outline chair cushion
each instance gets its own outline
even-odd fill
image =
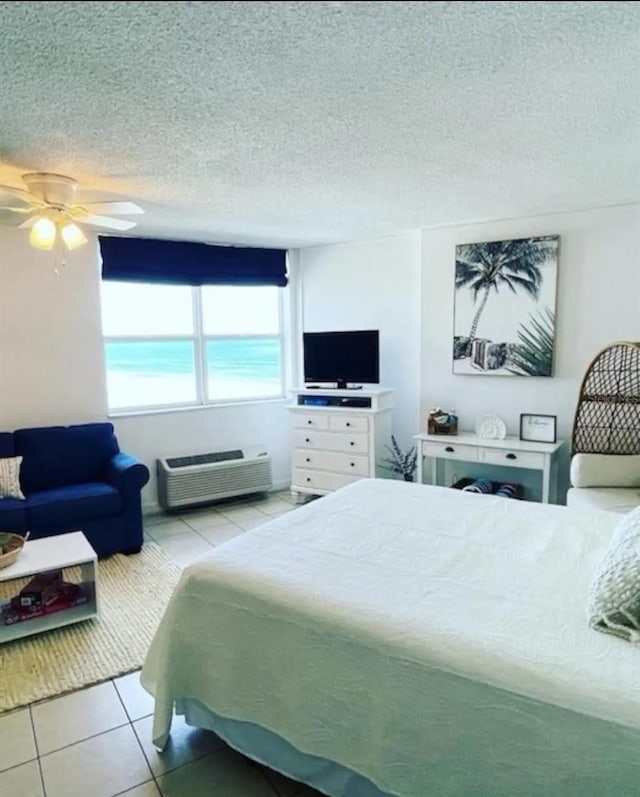
[[[22,488],[26,495],[68,485],[104,481],[108,462],[120,451],[111,423],[97,423],[63,427],[52,427],[20,429],[14,433],[16,454],[24,456],[21,472]]]
[[[26,501],[14,498],[5,498],[0,501],[0,531],[9,531],[24,532],[28,529],[27,522]]]
[[[640,455],[579,454],[572,456],[570,471],[571,486],[578,487],[606,487],[621,488],[640,487]]]
[[[591,625],[598,630],[617,635],[629,641],[640,642],[640,506],[627,514],[619,521],[606,554],[600,563],[590,589],[590,598],[588,610],[588,618]]]
[[[84,521],[119,514],[122,510],[122,502],[119,492],[107,483],[85,483],[36,492],[28,496],[26,502],[28,527],[41,528],[77,525],[80,530]]]
[[[621,513],[627,513],[640,504],[640,488],[579,488],[575,487],[569,489],[567,493],[567,506],[571,508],[594,510],[606,510]]]

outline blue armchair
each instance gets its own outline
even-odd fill
[[[23,456],[19,478],[25,499],[8,498],[0,499],[0,531],[31,532],[31,540],[81,529],[99,557],[104,557],[117,552],[129,554],[139,552],[143,541],[141,501],[141,490],[149,479],[149,470],[143,463],[120,451],[111,423],[96,423],[79,425],[21,429],[11,433],[0,433],[0,457]]]

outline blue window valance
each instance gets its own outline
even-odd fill
[[[140,238],[99,236],[102,259],[102,278],[106,280],[191,285],[266,285],[283,286],[287,285],[286,262],[286,250],[244,247],[211,245],[202,243]]]

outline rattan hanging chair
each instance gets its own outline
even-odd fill
[[[588,368],[582,383],[574,422],[571,453],[640,454],[640,342],[618,342],[607,347],[596,356]]]

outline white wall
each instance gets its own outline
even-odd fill
[[[420,378],[420,235],[416,232],[377,240],[302,249],[299,254],[302,284],[302,322],[304,331],[380,329],[380,386],[395,388],[395,407],[393,415],[393,429],[403,448],[411,444],[411,437],[418,429]]]
[[[558,415],[558,436],[569,440],[580,383],[588,364],[601,348],[616,340],[640,340],[640,205],[426,230],[422,234],[422,349],[421,412],[423,416],[432,406],[453,407],[459,412],[461,429],[472,429],[477,418],[484,413],[494,412],[506,421],[508,434],[519,434],[519,414],[525,412]],[[558,276],[555,374],[553,378],[466,376],[452,375],[452,349],[455,247],[457,243],[527,237],[557,233],[561,236]],[[563,472],[564,487],[567,479],[566,467]]]
[[[71,254],[66,268],[56,278],[52,255],[31,248],[26,231],[1,228],[0,233],[0,430],[11,430],[24,426],[76,423],[108,419],[99,294],[100,281],[97,248],[91,243]],[[274,484],[283,486],[289,482],[290,465],[288,419],[284,400],[174,412],[112,418],[122,450],[139,457],[150,469],[153,478],[142,494],[147,508],[156,508],[155,459],[162,455],[197,453],[230,447],[265,444],[272,455]]]
[[[69,264],[55,276],[53,253],[36,250],[28,244],[28,233],[24,230],[0,228],[0,429],[9,430],[22,426],[73,423],[105,419],[107,410],[104,358],[101,336],[98,263],[95,244],[91,242],[69,257]]]

